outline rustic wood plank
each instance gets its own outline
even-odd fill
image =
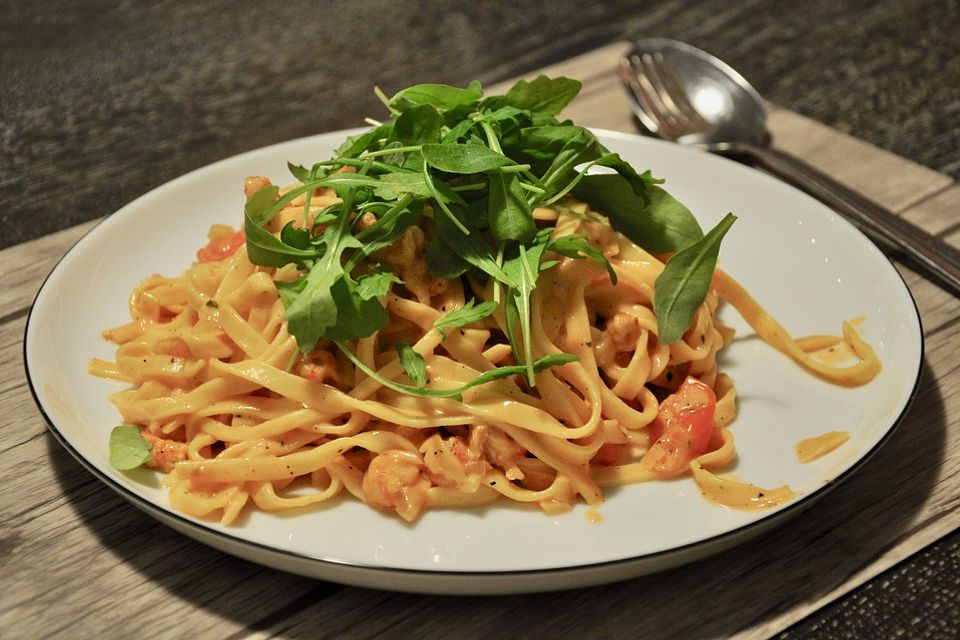
[[[948,187],[953,182],[951,178],[793,112],[770,105],[768,126],[775,146],[807,162],[855,190],[866,195],[891,210],[900,211]]]
[[[956,231],[960,226],[960,185],[955,183],[948,188],[924,200],[904,213],[904,217],[919,226],[935,234],[948,236]]]
[[[94,220],[18,245],[0,251],[0,271],[5,275],[5,286],[0,289],[0,325],[5,320],[24,313],[29,308],[41,284],[53,267],[73,244],[97,224],[100,220]]]

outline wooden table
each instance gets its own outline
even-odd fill
[[[55,261],[94,223],[87,223],[0,251],[0,270],[7,276],[0,298],[0,635],[5,638],[64,637],[366,637],[447,637],[455,632],[476,637],[581,636],[765,638],[790,627],[960,526],[960,379],[956,347],[960,334],[960,301],[897,261],[921,313],[926,343],[925,368],[916,401],[894,436],[858,473],[797,519],[763,537],[693,565],[623,583],[575,591],[502,598],[429,597],[374,591],[323,583],[267,569],[212,550],[157,524],[99,483],[53,440],[32,400],[22,366],[22,338],[30,302]],[[776,145],[826,171],[895,212],[959,245],[960,186],[945,176],[771,104],[770,128]],[[585,88],[566,114],[583,124],[625,131],[636,129],[611,68],[624,45],[616,43],[545,70],[582,79]]]

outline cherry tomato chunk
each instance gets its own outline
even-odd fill
[[[641,461],[660,477],[673,477],[687,470],[689,462],[706,452],[711,438],[717,397],[711,387],[693,377],[688,377],[675,393],[666,398],[661,404],[654,426],[661,434]]]
[[[199,262],[219,261],[233,255],[246,241],[244,232],[242,229],[225,238],[221,238],[211,239],[209,243],[197,252],[197,258]]]

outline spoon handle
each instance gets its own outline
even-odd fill
[[[846,187],[802,161],[769,147],[760,145],[737,145],[736,149],[730,150],[751,156],[759,165],[804,191],[817,198],[841,214],[866,234],[888,248],[899,251],[913,259],[924,271],[936,278],[956,295],[960,295],[960,252],[916,226],[893,214],[881,206]]]

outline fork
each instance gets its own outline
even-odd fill
[[[875,241],[892,251],[902,252],[956,295],[960,295],[960,252],[949,245],[801,161],[770,147],[762,98],[739,74],[720,60],[684,43],[655,39],[646,41],[646,49],[639,42],[632,52],[621,59],[618,67],[619,75],[631,98],[635,114],[646,131],[667,140],[697,146],[708,151],[740,159],[745,156],[796,187],[819,199],[845,217]],[[684,83],[660,48],[689,58],[701,68],[695,71],[714,81],[723,75],[730,102],[723,117],[712,121],[703,116],[692,101]]]
[[[686,136],[703,132],[710,128],[710,123],[698,112],[672,67],[660,51],[652,53],[634,54],[621,58],[618,69],[622,81],[634,95],[637,117],[648,131],[665,138],[676,141]]]

